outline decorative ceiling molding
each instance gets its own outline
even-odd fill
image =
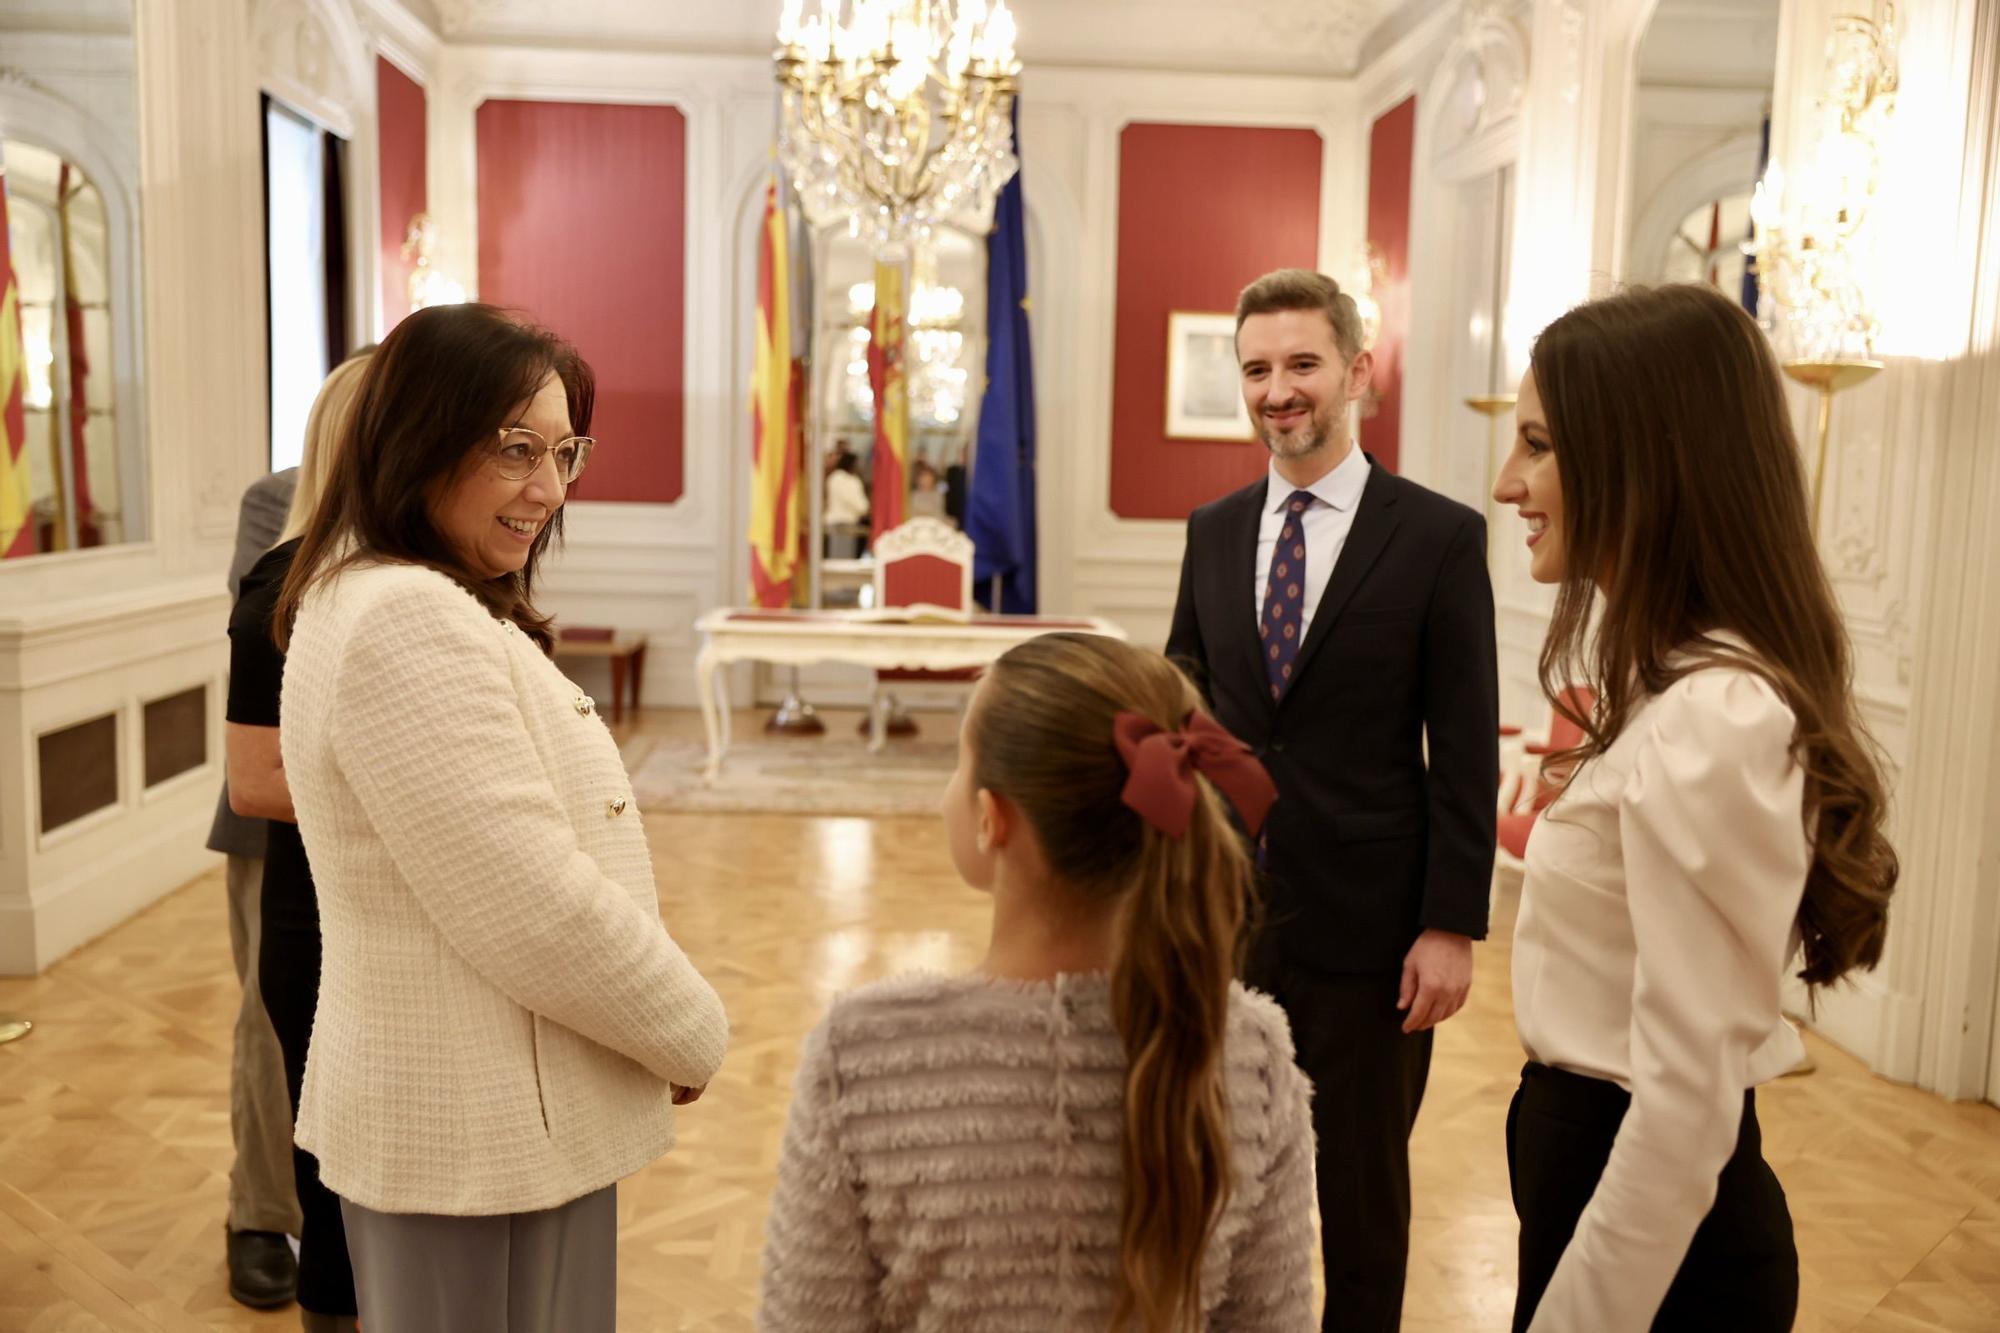
[[[254,0],[252,23],[260,86],[345,138],[352,138],[358,126],[366,121],[372,96],[371,70],[362,29],[346,5],[325,0]]]
[[[1293,0],[1241,0],[1222,6],[1207,0],[1015,0],[1021,57],[1031,73],[1035,64],[1118,67],[1310,77],[1349,77],[1356,73],[1366,38],[1407,0],[1320,0],[1304,6]],[[771,51],[778,4],[719,5],[699,0],[579,0],[557,7],[540,0],[436,0],[442,34],[448,42],[633,48],[763,56]]]
[[[1521,112],[1529,71],[1529,39],[1519,5],[1510,0],[1465,0],[1457,36],[1441,61],[1429,94],[1437,114],[1432,161],[1434,171],[1445,180],[1464,180],[1487,173],[1512,160],[1517,150]]]

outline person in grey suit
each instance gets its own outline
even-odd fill
[[[227,1243],[230,1296],[252,1308],[276,1308],[295,1299],[298,1269],[285,1235],[299,1233],[302,1218],[294,1184],[292,1149],[293,1130],[281,1051],[259,990],[257,961],[260,930],[260,896],[268,821],[234,814],[225,781],[206,846],[227,856],[226,876],[233,961],[243,992],[234,1028],[231,1073],[231,1128],[236,1155],[231,1175]],[[261,477],[250,485],[242,498],[228,588],[234,600],[248,571],[281,536],[296,487],[298,470],[291,468]]]

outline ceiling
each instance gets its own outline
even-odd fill
[[[0,32],[48,32],[68,35],[129,33],[134,29],[133,0],[0,0]]]
[[[1020,31],[1019,48],[1024,64],[1104,66],[1347,78],[1357,72],[1364,42],[1395,11],[1408,7],[1433,8],[1432,0],[1089,0],[1012,0]],[[435,17],[444,36],[453,42],[536,43],[767,55],[780,9],[779,0],[566,0],[402,0],[423,18]]]
[[[1780,0],[1660,0],[1638,49],[1639,80],[1642,84],[1705,88],[1770,88],[1774,79],[1780,11]]]

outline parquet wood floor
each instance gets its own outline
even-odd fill
[[[294,1313],[253,1314],[226,1297],[220,1236],[230,1155],[227,1097],[230,1026],[236,1000],[218,869],[33,980],[0,980],[0,1009],[26,1011],[39,1025],[28,1039],[0,1049],[0,1330],[38,1333],[296,1329]],[[798,1043],[835,991],[906,968],[966,968],[982,951],[986,904],[955,881],[934,821],[655,815],[646,816],[668,924],[723,994],[735,1025],[732,1054],[713,1088],[683,1116],[681,1146],[620,1189],[621,1329],[751,1329],[763,1222]],[[1760,1096],[1767,1152],[1792,1198],[1803,1265],[1802,1333],[2000,1330],[2000,1109],[1944,1101],[1878,1080],[1843,1053],[1809,1036],[1817,1072],[1778,1083]],[[1504,1115],[1521,1059],[1508,1007],[1506,946],[1516,893],[1502,884],[1493,943],[1481,947],[1472,1004],[1442,1029],[1414,1150],[1416,1220],[1405,1329],[1436,1333],[1504,1329],[1512,1302],[1514,1229],[1502,1145]],[[640,735],[690,735],[699,725],[686,714],[650,713],[635,725]]]

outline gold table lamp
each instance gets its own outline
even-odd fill
[[[1884,369],[1884,363],[1872,360],[1794,360],[1783,363],[1784,373],[1796,382],[1818,390],[1820,396],[1816,436],[1817,442],[1812,477],[1811,511],[1814,533],[1818,532],[1821,519],[1821,500],[1834,394],[1865,381]]]

